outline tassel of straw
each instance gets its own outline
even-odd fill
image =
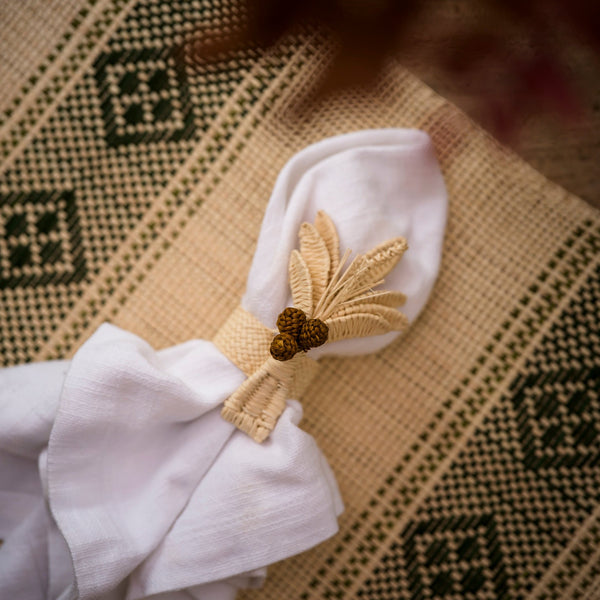
[[[277,361],[270,356],[260,369],[250,376],[244,382],[225,402],[221,412],[224,419],[232,423],[239,429],[245,432],[255,441],[260,443],[266,439],[275,426],[279,417],[285,408],[288,391],[293,384],[295,365],[294,359],[285,362]]]

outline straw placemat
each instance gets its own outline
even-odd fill
[[[234,16],[225,3],[185,0],[177,2],[106,0],[5,3],[1,10],[7,33],[1,44],[3,87],[0,102],[0,225],[0,344],[4,364],[71,355],[102,321],[109,320],[162,347],[194,337],[211,337],[240,301],[262,216],[278,171],[296,151],[327,136],[362,128],[415,126],[431,133],[452,200],[442,270],[432,298],[421,318],[400,341],[375,356],[328,360],[303,397],[306,430],[313,434],[333,465],[346,506],[338,535],[320,547],[272,567],[265,588],[242,596],[261,599],[600,598],[600,219],[597,213],[547,180],[503,148],[398,65],[391,65],[373,93],[352,93],[323,103],[296,123],[287,118],[291,103],[322,67],[323,57],[310,40],[298,40],[262,57],[248,52],[208,70],[187,68],[170,57],[186,35],[202,22],[223,30]]]

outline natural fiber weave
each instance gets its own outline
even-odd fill
[[[267,327],[240,306],[238,306],[215,335],[213,342],[225,356],[249,377],[232,396],[226,400],[222,413],[223,417],[258,442],[264,441],[276,424],[277,420],[284,409],[286,398],[300,398],[318,371],[318,364],[303,353],[298,355],[284,365],[270,357],[269,350],[275,332]]]
[[[222,353],[226,356],[247,375],[251,375],[259,369],[268,357],[271,341],[276,332],[268,328],[252,315],[239,306],[238,306],[224,323],[212,340]]]
[[[8,35],[0,41],[4,64],[17,64],[11,84],[2,88],[0,131],[0,217],[5,234],[0,237],[0,340],[4,364],[71,355],[101,321],[111,320],[162,347],[197,336],[211,338],[239,303],[265,206],[279,169],[296,151],[327,136],[366,127],[417,127],[430,132],[452,200],[440,278],[425,312],[399,341],[375,356],[325,360],[303,397],[305,429],[314,436],[332,464],[346,505],[338,535],[320,547],[271,568],[265,589],[244,593],[243,598],[349,599],[488,598],[597,598],[600,587],[600,423],[599,386],[600,219],[597,213],[536,173],[400,67],[393,64],[372,93],[352,93],[323,103],[297,121],[289,119],[294,99],[321,70],[324,58],[310,40],[299,40],[259,58],[252,52],[202,72],[163,65],[188,29],[201,22],[223,30],[233,18],[225,3],[180,1],[163,10],[163,1],[99,0],[72,5],[30,1],[3,5],[8,21],[24,23],[38,43],[30,48]],[[125,63],[150,80],[165,86],[181,108],[158,127],[153,120],[135,123],[133,78],[123,80]]]

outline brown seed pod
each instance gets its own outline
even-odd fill
[[[328,340],[328,327],[324,322],[319,319],[308,319],[301,329],[298,339],[298,345],[300,349],[305,351],[309,349],[323,345]]]
[[[286,333],[296,338],[298,337],[302,326],[306,321],[306,315],[301,309],[293,307],[287,307],[279,315],[277,319],[277,327],[281,334]]]
[[[287,333],[281,333],[274,337],[271,343],[270,352],[272,357],[280,361],[286,361],[291,359],[298,351],[298,345],[295,338],[291,335]]]

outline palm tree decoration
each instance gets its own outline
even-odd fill
[[[299,382],[310,369],[306,351],[326,343],[345,339],[370,336],[403,330],[408,324],[407,317],[396,309],[405,302],[405,296],[399,292],[376,289],[401,258],[407,248],[406,240],[401,237],[394,238],[379,245],[364,255],[357,255],[348,265],[351,249],[340,256],[339,239],[335,225],[325,211],[318,211],[314,224],[303,223],[299,230],[300,249],[292,251],[289,264],[289,280],[294,305],[285,309],[277,319],[278,332],[271,342],[270,353],[261,368],[250,376],[223,405],[222,416],[261,443],[274,427],[285,406],[286,398],[300,387]]]

